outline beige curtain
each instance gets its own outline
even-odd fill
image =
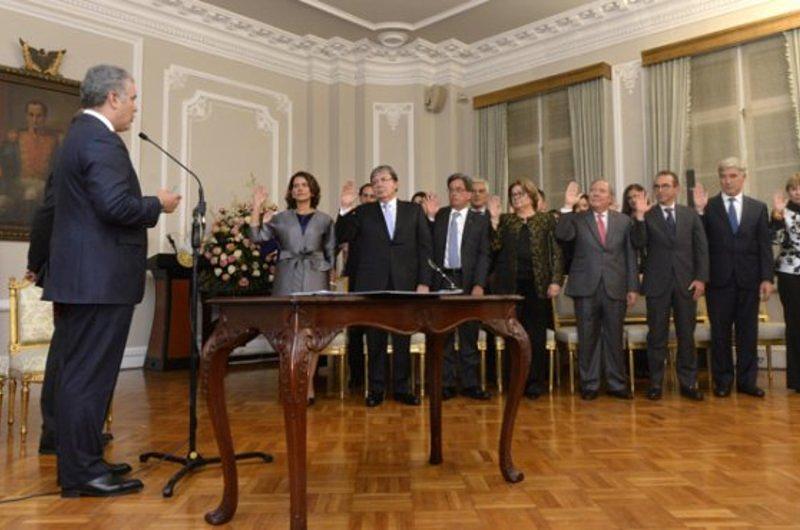
[[[503,103],[479,109],[477,113],[477,120],[476,149],[477,157],[476,166],[478,171],[477,176],[485,179],[490,183],[491,193],[504,197],[508,181],[507,111],[507,104]]]
[[[786,53],[788,61],[788,78],[790,86],[790,93],[794,111],[795,129],[795,137],[799,151],[800,149],[800,30],[796,29],[784,33],[786,41]]]
[[[647,68],[648,83],[647,94],[649,138],[647,142],[648,178],[652,178],[659,170],[670,170],[682,176],[686,168],[686,151],[689,134],[691,71],[691,58],[685,57],[652,65]]]
[[[568,87],[568,94],[570,125],[575,178],[581,185],[582,189],[588,190],[591,181],[604,176],[604,88],[602,78],[574,85]]]

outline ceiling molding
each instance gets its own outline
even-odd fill
[[[398,48],[389,48],[367,39],[352,41],[337,37],[325,39],[310,35],[300,36],[198,0],[0,0],[0,5],[25,13],[25,6],[45,7],[49,12],[59,11],[61,16],[84,17],[96,24],[106,24],[158,38],[302,80],[327,83],[399,85],[441,83],[468,87],[617,44],[649,33],[666,31],[679,26],[749,7],[768,4],[770,0],[600,0],[468,45],[456,39],[433,43],[421,38]]]
[[[376,22],[359,17],[345,10],[331,5],[323,0],[298,0],[302,3],[372,31],[378,31],[388,29],[399,29],[407,31],[416,31],[438,22],[462,13],[490,1],[488,0],[470,0],[413,23],[403,22]]]

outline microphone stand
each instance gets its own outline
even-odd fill
[[[452,279],[439,267],[436,264],[433,260],[429,258],[426,263],[445,280],[449,285],[449,289],[453,291],[464,291],[459,289]]]
[[[198,184],[198,201],[192,212],[192,228],[191,241],[193,262],[192,267],[190,309],[190,325],[191,341],[189,372],[189,439],[187,456],[183,457],[161,452],[147,452],[140,455],[139,460],[143,463],[152,458],[177,463],[183,466],[168,481],[162,491],[163,497],[172,497],[176,483],[189,473],[204,466],[221,462],[220,457],[206,458],[199,454],[196,446],[197,416],[197,402],[199,355],[200,350],[197,340],[199,299],[198,266],[205,226],[206,205],[202,183],[195,173],[148,137],[145,133],[140,132],[139,137],[150,143],[190,174]],[[236,460],[257,458],[269,463],[273,461],[273,456],[262,452],[247,452],[234,455]]]

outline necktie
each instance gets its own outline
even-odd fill
[[[605,223],[603,219],[603,215],[598,213],[596,217],[597,217],[597,226],[600,238],[601,245],[605,247],[606,241],[606,227]]]
[[[453,269],[457,269],[461,268],[459,247],[458,240],[458,220],[460,216],[460,212],[455,211],[452,215],[449,225],[447,239],[449,268]]]
[[[382,205],[384,217],[386,223],[388,234],[390,239],[393,239],[395,225],[394,221],[395,221],[392,210],[392,203],[383,203]]]
[[[673,208],[666,208],[665,211],[667,216],[666,221],[672,235],[676,235],[676,223],[675,219],[673,215]]]
[[[736,234],[738,230],[739,224],[738,219],[736,214],[735,203],[735,198],[732,197],[727,200],[729,201],[728,214],[729,222],[733,233]]]

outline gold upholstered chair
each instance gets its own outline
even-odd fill
[[[16,420],[15,410],[16,392],[17,385],[21,386],[20,431],[23,441],[27,433],[27,416],[29,404],[30,384],[43,382],[46,361],[51,337],[54,329],[52,303],[41,301],[41,288],[26,280],[18,281],[13,277],[9,279],[10,331],[8,370],[9,386],[8,409],[8,422],[11,426]]]

